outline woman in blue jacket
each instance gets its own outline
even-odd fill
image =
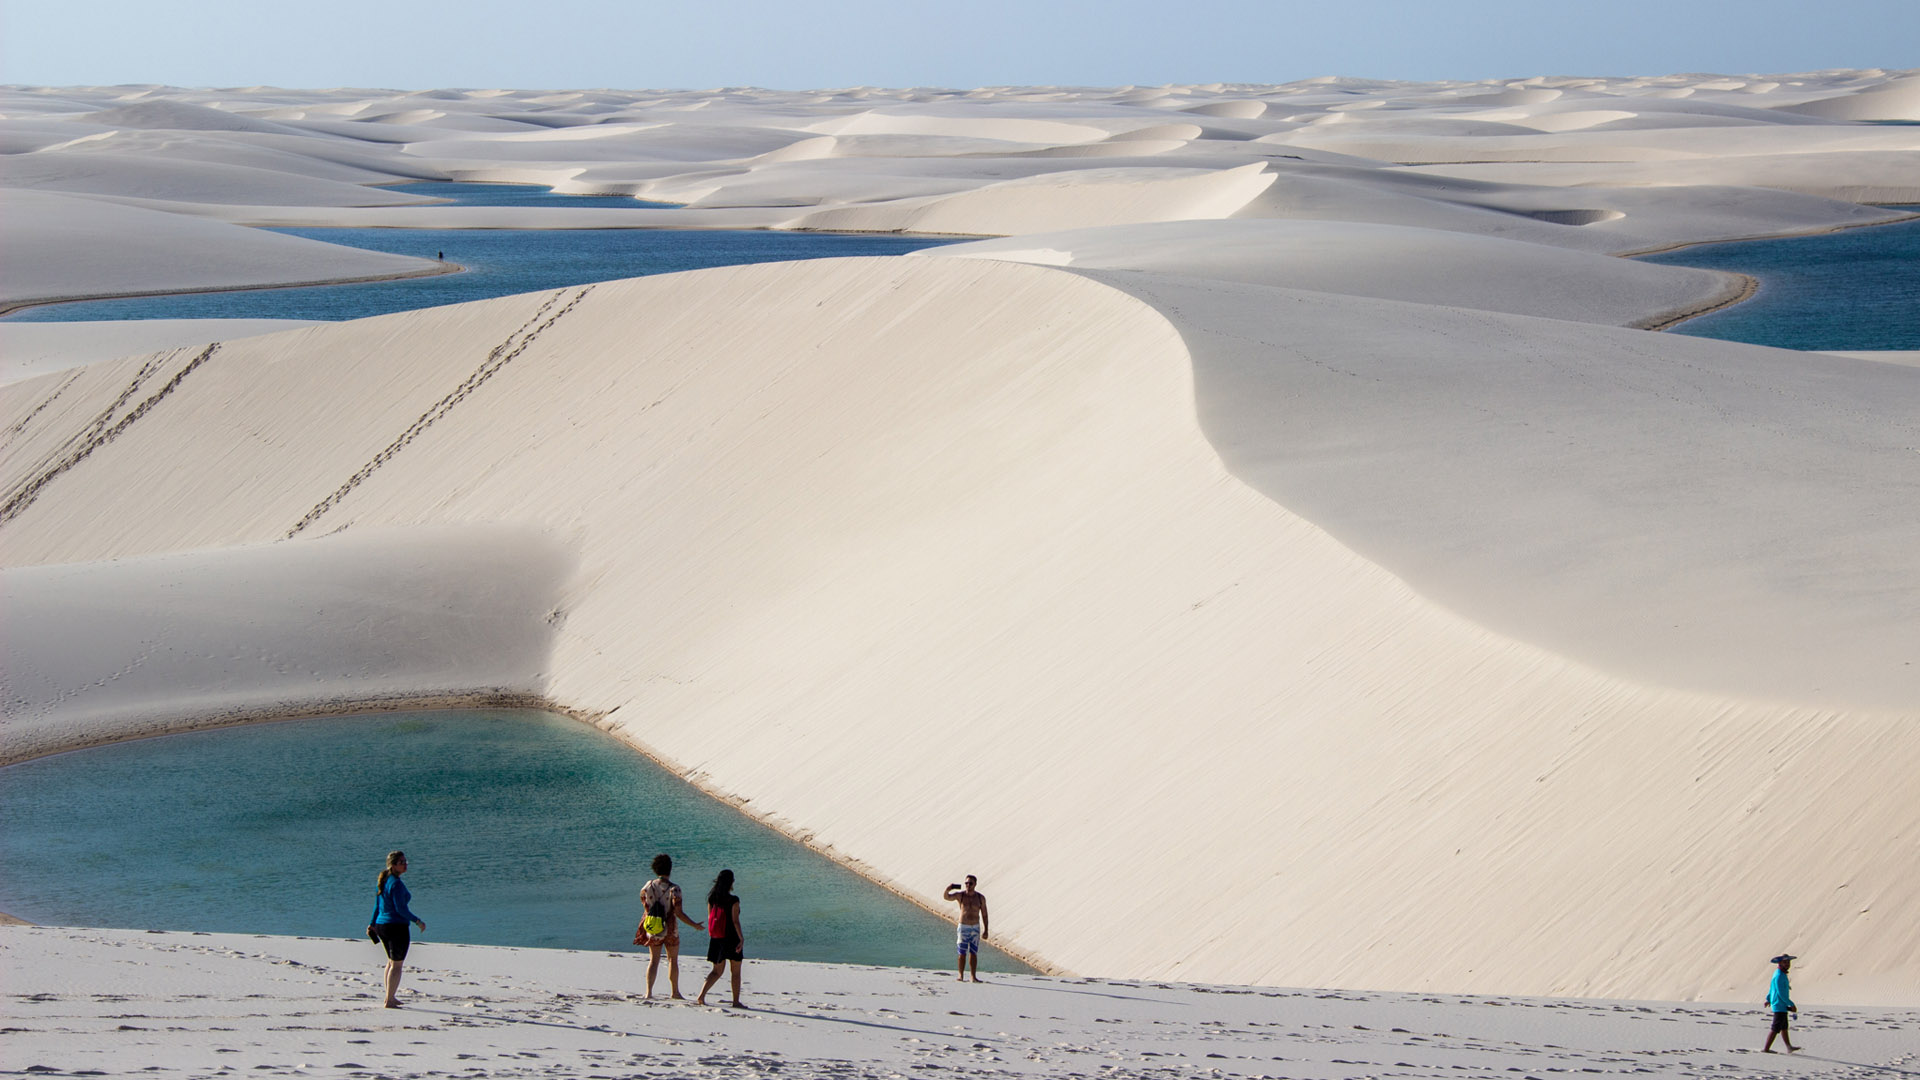
[[[403,851],[391,851],[387,856],[385,868],[379,874],[376,886],[376,899],[371,923],[388,957],[384,979],[386,1008],[401,1008],[396,996],[406,956],[410,945],[409,923],[417,925],[424,934],[427,925],[410,911],[410,893],[400,878],[407,868],[407,859]]]

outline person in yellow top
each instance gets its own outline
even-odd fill
[[[684,914],[682,889],[670,880],[673,860],[665,853],[654,856],[651,865],[655,878],[642,887],[643,918],[634,943],[647,946],[650,955],[645,980],[645,997],[651,1000],[662,953],[667,956],[671,999],[684,1000],[678,984],[680,939],[678,928],[681,922],[700,930],[701,924]]]

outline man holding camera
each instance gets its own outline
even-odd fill
[[[978,983],[977,964],[980,945],[988,936],[988,910],[986,896],[976,890],[977,878],[967,874],[964,884],[948,884],[943,898],[960,903],[960,918],[958,927],[957,944],[959,980],[966,981],[971,966],[972,981]]]

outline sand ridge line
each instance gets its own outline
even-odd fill
[[[1639,324],[1633,328],[1654,331],[1662,331],[1671,329],[1685,322],[1741,303],[1749,299],[1758,291],[1759,280],[1751,275],[1734,274],[1738,281],[1723,297],[1679,313],[1665,316]]]
[[[1785,231],[1772,231],[1740,236],[1714,239],[1693,239],[1614,253],[1617,257],[1631,259],[1694,247],[1726,243],[1738,243],[1753,240],[1774,240],[1816,236],[1845,231],[1900,223],[1920,219],[1920,212],[1902,212],[1897,216],[1865,221],[1858,221],[1824,225],[1810,228]]]
[[[227,728],[391,713],[478,710],[531,710],[580,718],[573,712],[540,695],[506,689],[486,688],[468,691],[426,694],[400,693],[207,712],[157,719],[147,729],[100,732],[68,731],[61,741],[0,749],[0,768],[61,754],[103,746]]]
[[[81,445],[55,464],[45,465],[10,492],[6,501],[0,508],[0,526],[12,520],[32,504],[46,485],[82,462],[96,450],[112,441],[161,401],[172,394],[185,379],[214,356],[221,346],[216,342],[209,345],[156,391],[110,428],[100,430],[114,413],[137,393],[147,380],[158,372],[158,363],[153,359],[143,366],[119,397],[76,437]],[[73,444],[70,440],[61,449]]]
[[[527,329],[543,317],[564,294],[564,290],[553,293],[529,319],[489,352],[486,361],[451,392],[415,421],[397,438],[287,531],[284,538],[291,539],[320,518],[427,429],[457,406],[501,369],[518,357],[544,332],[572,311],[594,289],[591,284],[578,289],[567,303],[532,329]],[[511,346],[511,351],[501,354]]]
[[[373,283],[447,275],[467,272],[467,268],[458,264],[446,263],[441,266],[406,272],[276,283],[223,285],[192,288],[176,288],[73,295],[0,303],[0,317],[31,308],[80,302],[233,292],[244,292]]]

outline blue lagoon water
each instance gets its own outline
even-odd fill
[[[616,279],[732,265],[846,256],[896,255],[952,241],[934,238],[786,232],[611,229],[537,230],[475,230],[292,228],[277,231],[352,247],[433,258],[440,252],[465,271],[430,277],[340,285],[260,289],[75,302],[26,308],[7,317],[19,321],[72,321],[174,318],[271,318],[337,321]]]
[[[266,724],[116,744],[31,761],[0,770],[0,911],[45,924],[358,937],[371,909],[373,882],[388,849],[408,851],[415,910],[431,928],[419,941],[640,951],[630,944],[652,855],[672,853],[691,916],[703,919],[705,894],[719,868],[736,871],[749,957],[943,968],[952,964],[954,927],[701,793],[611,737],[574,720],[533,712],[438,712]],[[683,953],[704,971],[705,934],[683,927]],[[980,958],[983,970],[1029,970],[995,949]]]
[[[723,266],[832,257],[896,255],[956,241],[952,238],[740,230],[570,229],[565,230],[358,228],[286,228],[270,230],[346,246],[431,259],[442,254],[463,272],[420,278],[294,288],[269,288],[77,302],[30,307],[6,316],[9,320],[34,322],[192,318],[268,318],[337,321],[609,280]],[[447,198],[460,205],[640,207],[669,205],[617,197],[556,195],[542,186],[427,182],[395,186],[390,189]]]
[[[1645,261],[1746,273],[1759,281],[1757,293],[1746,301],[1677,325],[1672,332],[1802,350],[1920,350],[1920,218],[1906,221],[1811,236],[1702,245],[1645,257]]]

